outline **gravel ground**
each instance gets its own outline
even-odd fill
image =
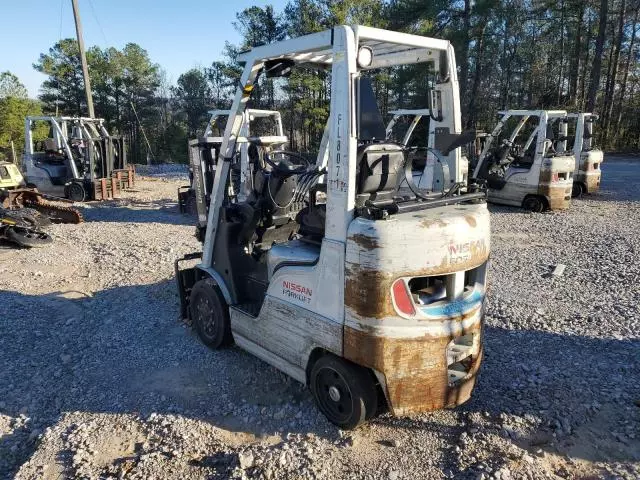
[[[0,478],[38,479],[79,478],[210,478],[321,479],[362,478],[402,479],[463,478],[477,479],[640,478],[640,324],[638,320],[640,293],[640,236],[640,165],[621,160],[605,163],[602,193],[576,202],[569,213],[534,214],[492,206],[492,255],[484,366],[473,399],[460,408],[407,418],[381,417],[354,432],[340,432],[318,413],[309,394],[302,386],[238,348],[210,352],[178,318],[178,303],[173,280],[173,259],[198,249],[190,219],[179,214],[174,200],[177,186],[186,182],[171,171],[168,177],[143,178],[123,200],[84,206],[85,224],[52,226],[55,243],[43,250],[0,249]],[[548,274],[557,263],[567,265],[563,277]]]

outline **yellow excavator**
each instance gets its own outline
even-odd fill
[[[8,216],[22,218],[24,222],[40,226],[50,222],[57,223],[81,223],[83,219],[81,212],[74,208],[63,206],[58,203],[74,203],[65,199],[43,194],[36,189],[27,185],[18,167],[13,162],[0,161],[0,206]]]

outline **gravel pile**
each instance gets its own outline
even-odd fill
[[[630,163],[606,163],[602,194],[576,202],[569,213],[534,214],[492,206],[492,258],[486,330],[486,359],[472,400],[460,408],[406,418],[380,417],[354,432],[340,432],[318,413],[306,388],[236,347],[210,352],[179,319],[173,275],[173,259],[200,248],[190,218],[177,213],[176,189],[182,182],[169,176],[140,179],[134,191],[117,201],[82,206],[86,224],[52,226],[55,243],[43,250],[0,249],[0,479],[112,478],[413,479],[422,478],[525,479],[581,477],[632,478],[640,477],[640,346],[639,303],[640,193],[624,181],[640,181],[640,171]],[[563,276],[549,275],[558,263],[566,266]]]

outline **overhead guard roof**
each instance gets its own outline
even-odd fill
[[[353,31],[359,46],[367,46],[372,49],[374,61],[371,68],[376,68],[400,64],[433,61],[437,61],[439,52],[446,51],[449,46],[449,41],[363,26],[345,26]],[[331,64],[333,59],[332,48],[332,29],[253,48],[239,55],[238,60],[242,62],[281,59],[290,59],[298,63]]]

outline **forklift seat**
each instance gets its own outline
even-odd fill
[[[53,152],[58,152],[59,150],[57,147],[55,140],[52,138],[46,138],[43,142],[43,147],[45,152],[50,152],[55,153]]]
[[[379,206],[390,204],[397,191],[404,174],[405,155],[403,149],[400,145],[391,143],[372,143],[359,148],[357,159],[356,176],[356,204],[361,207],[366,202]]]

